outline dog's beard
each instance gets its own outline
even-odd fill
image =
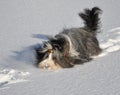
[[[58,58],[55,58],[59,56],[57,56],[58,54],[58,49],[57,49],[58,47],[59,46],[54,44],[54,46],[49,40],[48,42],[44,42],[44,45],[40,47],[39,48],[37,51],[38,66],[39,68],[44,69],[48,69],[52,70],[61,69],[62,68],[57,62],[59,61],[54,60]]]
[[[38,66],[40,68],[45,69],[54,70],[62,68],[62,67],[53,60],[53,54],[51,53],[49,53],[48,58],[47,58],[39,63]]]

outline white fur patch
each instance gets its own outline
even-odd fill
[[[63,35],[68,41],[70,45],[70,51],[69,52],[71,56],[78,56],[80,54],[75,50],[70,38],[68,37],[70,36],[64,35]]]

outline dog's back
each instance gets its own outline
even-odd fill
[[[92,8],[90,11],[90,9],[86,9],[85,8],[84,13],[79,13],[79,16],[83,19],[84,23],[84,27],[78,28],[65,29],[62,33],[59,34],[64,34],[68,36],[71,41],[72,45],[71,47],[72,47],[71,51],[72,49],[71,55],[79,59],[80,58],[81,60],[86,61],[90,61],[88,60],[92,58],[89,57],[97,55],[101,52],[100,46],[99,48],[99,43],[96,37],[96,33],[97,34],[100,27],[99,24],[100,26],[100,20],[99,15],[101,12],[101,10],[97,7]],[[79,58],[78,57],[79,55]]]
[[[97,7],[93,7],[90,11],[90,9],[86,9],[85,8],[84,13],[79,13],[79,15],[83,20],[85,25],[83,29],[84,30],[88,33],[83,33],[86,34],[86,38],[82,40],[84,41],[83,42],[87,41],[86,42],[86,49],[88,52],[89,56],[91,56],[98,55],[101,51],[100,46],[99,48],[99,43],[96,37],[96,35],[100,30],[99,31],[100,25],[100,17],[99,16],[102,12],[102,10],[101,9]]]

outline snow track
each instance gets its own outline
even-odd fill
[[[12,69],[8,70],[10,69],[3,69],[5,70],[1,70],[0,73],[0,88],[8,84],[16,83],[21,82],[27,81],[26,78],[30,73],[28,72],[23,72]]]

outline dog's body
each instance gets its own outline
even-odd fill
[[[37,62],[39,67],[42,68],[56,69],[61,68],[67,68],[72,67],[76,64],[82,64],[82,63],[90,61],[92,58],[90,57],[97,55],[101,52],[101,50],[99,46],[99,43],[96,37],[97,31],[98,33],[99,25],[99,15],[101,12],[101,10],[97,7],[95,7],[90,10],[91,9],[85,9],[85,11],[84,13],[80,13],[79,15],[84,21],[85,26],[81,28],[77,28],[65,29],[60,33],[54,37],[49,38],[49,41],[45,42],[43,46],[37,49],[36,48],[38,62]]]

